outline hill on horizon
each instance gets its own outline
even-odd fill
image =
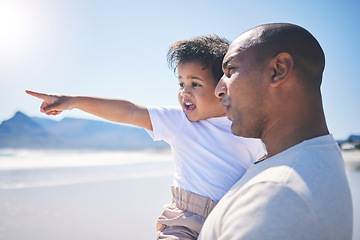
[[[19,111],[11,119],[4,121],[0,124],[0,148],[10,148],[49,149],[95,149],[118,150],[162,149],[170,148],[168,144],[162,141],[158,142],[153,141],[148,133],[144,129],[132,126],[107,122],[83,119],[71,118],[65,118],[59,121],[44,118],[34,117],[30,117]]]

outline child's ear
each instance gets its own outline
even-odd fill
[[[283,53],[280,53],[271,60],[273,74],[271,80],[271,84],[269,84],[273,87],[276,87],[286,81],[293,70],[294,63],[293,59],[291,55],[285,52],[281,52]]]

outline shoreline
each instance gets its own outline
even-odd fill
[[[348,171],[360,171],[360,151],[358,150],[349,150],[347,151],[342,151],[342,154],[344,159],[345,169]]]

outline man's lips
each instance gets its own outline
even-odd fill
[[[230,110],[230,106],[228,105],[225,106],[224,104],[223,107],[225,111],[225,113],[228,119],[231,120],[232,120],[231,117]]]
[[[228,96],[224,96],[221,98],[221,102],[223,109],[224,107],[225,113],[226,115],[229,120],[231,120],[231,115],[230,111],[231,113],[230,98]]]

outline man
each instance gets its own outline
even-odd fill
[[[224,74],[215,91],[216,95],[221,98],[228,117],[232,122],[231,130],[235,135],[254,138],[261,138],[266,146],[268,155],[251,166],[243,177],[232,187],[215,208],[206,221],[199,238],[204,240],[215,239],[332,239],[352,239],[352,205],[351,196],[344,168],[342,154],[332,136],[328,131],[323,110],[320,89],[325,62],[324,54],[317,40],[306,30],[298,26],[290,24],[265,24],[252,29],[244,33],[232,43],[223,61]]]

